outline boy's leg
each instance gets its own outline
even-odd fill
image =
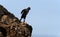
[[[24,23],[26,19],[26,18],[25,16],[24,19]]]
[[[20,23],[22,19],[21,17],[20,21]]]
[[[24,21],[25,23],[25,18]]]

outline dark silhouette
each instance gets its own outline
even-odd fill
[[[25,23],[26,16],[28,13],[30,9],[30,7],[27,8],[22,10],[21,14],[22,14],[20,21],[21,21],[23,17],[24,21]]]

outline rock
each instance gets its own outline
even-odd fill
[[[20,20],[11,13],[5,8],[1,5],[0,6],[0,36],[3,37],[1,36],[8,37],[31,37],[32,33],[32,26],[24,22],[20,22]]]

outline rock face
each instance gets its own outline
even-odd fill
[[[24,22],[18,21],[20,20],[16,17],[5,8],[1,5],[0,6],[0,37],[31,37],[32,33],[32,26],[31,26],[28,24]]]

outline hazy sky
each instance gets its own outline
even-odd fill
[[[33,28],[33,35],[44,35],[51,36],[49,35],[53,36],[60,37],[60,0],[0,0],[0,4],[3,5],[6,9],[7,7],[7,10],[14,14],[14,15],[20,19],[21,15],[20,13],[22,9],[26,8],[30,6],[31,8],[31,9],[28,15],[27,16],[26,22],[30,24]]]

